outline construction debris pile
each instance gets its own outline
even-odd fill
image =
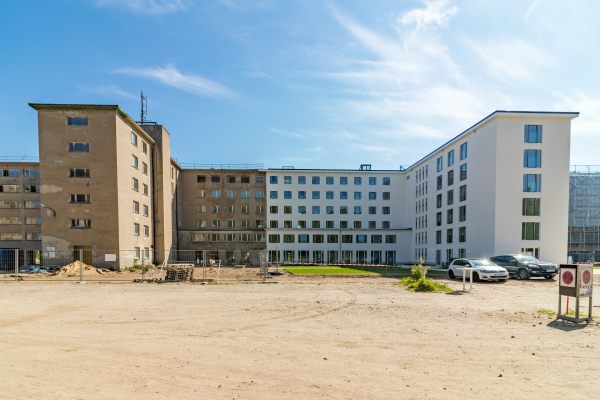
[[[64,275],[70,277],[79,276],[81,272],[81,274],[85,276],[101,274],[105,274],[111,271],[103,268],[97,268],[93,266],[84,263],[78,260],[61,267],[54,275]]]
[[[178,265],[168,265],[165,270],[166,271],[165,280],[169,282],[186,281],[192,281],[193,277],[194,268],[192,264],[180,264]]]

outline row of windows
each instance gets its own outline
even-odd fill
[[[220,213],[224,212],[231,213],[235,213],[237,208],[235,205],[229,205],[223,206],[218,204],[210,205],[210,212],[215,213]],[[242,205],[238,207],[242,215],[243,214],[250,214],[250,205]],[[208,205],[197,205],[197,213],[208,213]],[[265,206],[255,206],[255,214],[260,215],[265,213]]]
[[[459,202],[466,201],[467,197],[467,189],[466,185],[464,185],[459,188]],[[454,189],[452,189],[447,191],[446,196],[447,201],[447,205],[451,205],[454,204]],[[441,193],[436,195],[436,206],[437,208],[441,208],[443,203],[442,199],[442,195]]]
[[[415,194],[417,198],[428,194],[428,182],[426,181],[416,185],[415,190],[416,193]]]
[[[35,185],[19,185],[11,184],[9,185],[0,185],[0,193],[19,193],[23,191],[23,192],[28,193],[39,193],[39,186]]]
[[[23,223],[23,219],[20,217],[14,216],[10,216],[12,217],[0,217],[0,225],[20,225]],[[25,220],[25,224],[28,225],[38,225],[42,223],[42,221],[40,217],[26,217]]]
[[[91,220],[89,219],[71,219],[70,228],[75,229],[91,229],[92,225]]]
[[[133,232],[134,236],[140,236],[140,224],[138,223],[134,223],[133,226]],[[150,229],[148,225],[144,225],[143,228],[143,233],[144,237],[149,237],[150,231]]]
[[[139,160],[137,156],[133,155],[131,157],[131,165],[135,170],[139,169]],[[148,175],[148,165],[146,162],[142,162],[142,172],[144,175]]]
[[[311,191],[311,199],[316,200],[321,199],[321,191]],[[325,199],[330,200],[335,199],[335,193],[332,191],[325,191]],[[363,196],[363,193],[359,191],[355,191],[353,194],[353,200],[362,200]],[[341,191],[338,198],[341,200],[345,200],[349,199],[349,193],[346,191]],[[293,191],[283,191],[283,199],[293,199]],[[307,198],[307,191],[297,191],[297,198],[302,200]],[[279,195],[279,191],[269,191],[269,199],[278,199]],[[377,192],[368,192],[366,197],[370,200],[377,200]],[[391,192],[382,192],[381,195],[383,200],[391,200]]]
[[[426,165],[416,170],[416,183],[418,183],[427,180],[428,176],[428,165]]]
[[[239,227],[237,222],[234,220],[227,220],[226,222],[227,228],[235,229],[236,228],[241,228],[252,229],[250,228],[264,229],[264,220],[256,220],[254,226],[250,226],[250,220],[243,220],[239,221]],[[215,219],[211,221],[211,228],[222,228],[221,220]],[[207,221],[205,220],[198,220],[197,225],[198,228],[204,229],[208,228]]]
[[[458,243],[462,243],[466,242],[466,227],[458,227]],[[454,229],[449,227],[446,231],[446,243],[449,244],[453,243],[454,239]],[[436,244],[442,244],[443,231],[439,229],[436,233]]]
[[[462,206],[458,208],[458,222],[462,222],[466,221],[466,206]],[[446,223],[451,225],[454,221],[454,209],[450,209],[446,211]],[[442,212],[437,212],[436,215],[436,226],[441,226],[442,224]]]
[[[284,220],[282,227],[285,229],[292,229],[296,228],[301,229],[307,229],[307,220],[298,220],[296,225],[294,225],[292,220]],[[361,229],[365,228],[372,229],[378,229],[377,221],[367,221],[366,226],[363,226],[363,221],[359,220],[354,220],[352,227],[354,229]],[[329,220],[325,222],[325,229],[349,229],[348,221],[339,221],[338,226],[335,227],[334,221]],[[315,229],[320,229],[322,225],[320,220],[312,220],[310,228]],[[279,229],[280,225],[278,220],[271,220],[269,223],[269,227],[273,229]],[[390,221],[381,221],[381,229],[390,229]]]
[[[139,247],[134,247],[134,258],[139,259],[143,258],[142,257],[141,248]],[[147,260],[150,258],[150,249],[147,247],[146,246],[143,250],[143,257],[146,261]]]
[[[143,153],[146,154],[148,153],[148,145],[144,140],[140,139],[138,140],[138,135],[136,133],[132,132],[131,133],[131,144],[135,147],[137,148],[138,146],[138,141],[142,143],[141,144],[141,148]]]
[[[11,168],[7,169],[0,169],[0,177],[18,177],[22,174],[23,176],[30,177],[35,177],[39,176],[39,170],[37,169],[25,169],[21,170],[17,168]]]
[[[341,250],[341,258],[339,257],[340,253],[336,250],[297,250],[283,250],[273,250],[269,251],[269,260],[281,262],[295,262],[306,263],[310,262],[319,264],[325,262],[325,254],[327,257],[327,263],[334,264],[341,262],[347,264],[354,263],[363,264],[367,263],[378,264],[384,263],[390,265],[396,264],[396,251],[392,250]]]
[[[466,163],[459,166],[459,181],[463,181],[467,179],[467,165]],[[451,171],[447,171],[447,186],[451,186],[454,184],[455,180],[454,174],[454,170],[449,170]],[[443,175],[438,175],[436,179],[436,189],[441,190],[443,186]]]
[[[220,242],[224,241],[229,242],[265,242],[265,234],[243,233],[194,233],[192,236],[192,242]]]
[[[467,142],[460,144],[460,160],[462,161],[467,158],[468,147],[468,143]],[[454,164],[454,150],[450,150],[447,154],[447,167],[452,167]],[[437,172],[441,172],[443,169],[443,156],[439,156],[436,161],[436,167]]]
[[[139,180],[136,178],[132,178],[132,189],[137,192],[139,192]],[[148,185],[144,183],[145,184],[142,184],[143,189],[142,191],[143,195],[148,196],[149,194],[149,189]]]
[[[25,202],[17,201],[0,201],[0,209],[18,209],[22,208],[29,209],[36,209],[41,207],[41,205],[39,201],[23,201]]]
[[[324,181],[326,185],[333,185],[335,181],[335,176],[326,176]],[[352,178],[353,185],[362,185],[363,181],[363,177],[356,176]],[[321,184],[321,176],[311,176],[311,184],[316,185]],[[367,179],[368,185],[372,186],[377,185],[378,179],[377,177],[368,177]],[[269,177],[269,184],[278,184],[279,180],[279,176],[273,175]],[[307,184],[307,176],[297,176],[297,184]],[[348,185],[349,181],[349,177],[339,177],[338,182],[341,185]],[[282,184],[292,184],[292,176],[283,176]],[[391,185],[391,177],[382,177],[381,181],[383,185]]]
[[[362,206],[355,206],[351,207],[345,206],[338,206],[338,214],[345,215],[343,214],[348,214],[351,209],[353,214],[358,215],[362,214],[363,208]],[[311,206],[311,213],[315,215],[321,214],[322,207],[324,210],[325,214],[331,215],[335,214],[335,206],[325,206],[323,207],[314,205],[316,206]],[[307,206],[302,205],[297,207],[297,214],[307,214]],[[269,206],[269,214],[277,214],[279,211],[279,206]],[[292,214],[293,210],[292,206],[283,206],[282,208],[284,214]],[[377,207],[371,206],[373,207],[367,207],[368,214],[372,215],[377,214]],[[390,207],[381,207],[382,214],[386,215],[390,214],[391,211]]]
[[[133,213],[136,214],[140,214],[140,204],[139,202],[134,200],[133,203]],[[149,215],[149,206],[145,204],[143,204],[143,215],[144,217],[148,217]]]
[[[220,183],[222,179],[220,175],[212,175],[208,177],[205,175],[197,175],[197,183],[203,183],[207,182],[216,183]],[[224,182],[231,183],[236,183],[238,177],[231,175],[226,175]],[[265,184],[265,177],[262,175],[256,175],[255,178],[255,184]],[[240,176],[239,179],[240,183],[244,183],[249,184],[251,180],[250,176]]]
[[[22,233],[14,233],[0,232],[0,241],[22,241],[24,237]],[[41,240],[41,234],[36,232],[27,232],[25,235],[25,240],[30,241],[36,241]]]
[[[354,235],[350,234],[329,234],[325,235],[321,234],[315,234],[311,235],[307,234],[268,234],[268,243],[312,243],[325,243],[342,243],[346,244],[353,243],[357,243],[361,244],[365,243],[369,243],[369,235],[370,237],[370,243],[387,243],[389,244],[396,243],[396,235],[376,235],[358,234]]]
[[[211,198],[217,199],[222,197],[223,191],[219,189],[215,189],[210,191]],[[239,197],[243,199],[249,199],[251,191],[247,190],[243,190],[239,192]],[[232,190],[225,190],[225,197],[228,199],[234,199],[236,196],[236,192]],[[257,199],[263,199],[265,196],[265,192],[261,190],[254,191],[254,197]],[[197,190],[197,197],[202,198],[206,198],[208,191],[206,190]]]

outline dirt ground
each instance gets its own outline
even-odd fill
[[[540,280],[477,284],[472,292],[463,294],[422,294],[407,292],[391,278],[325,278],[295,279],[287,276],[276,283],[227,285],[40,282],[0,282],[0,346],[1,362],[0,397],[4,399],[472,399],[599,399],[600,387],[600,325],[596,322],[581,328],[557,322],[539,310],[556,310],[558,283]],[[593,309],[600,315],[600,298]],[[451,282],[458,289],[460,282]]]

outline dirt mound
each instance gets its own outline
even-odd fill
[[[111,271],[106,269],[93,267],[78,260],[61,267],[56,273],[58,275],[75,276],[79,276],[80,272],[80,267],[82,270],[82,274],[87,276],[91,275],[104,274]]]

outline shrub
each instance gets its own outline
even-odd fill
[[[422,259],[420,259],[418,264],[412,267],[410,276],[407,277],[400,280],[400,284],[407,287],[407,289],[419,292],[449,292],[453,291],[446,284],[435,281],[426,277],[427,269],[422,263]]]

